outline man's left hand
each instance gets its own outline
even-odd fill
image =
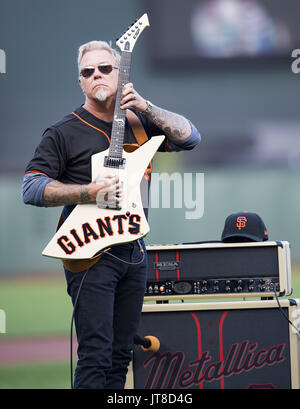
[[[138,94],[135,90],[132,83],[128,83],[123,86],[122,92],[122,96],[120,106],[120,108],[124,110],[124,109],[133,108],[137,111],[142,112],[146,110],[147,106],[147,101]]]

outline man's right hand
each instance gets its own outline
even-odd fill
[[[119,205],[123,197],[122,185],[119,180],[119,176],[107,176],[101,177],[96,179],[95,184],[99,188],[96,195],[96,203],[99,208],[105,208],[108,206],[115,206]]]

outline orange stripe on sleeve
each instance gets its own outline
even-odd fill
[[[30,174],[41,174],[46,176],[48,177],[50,176],[45,173],[40,171],[32,170],[34,171],[29,171],[25,172],[25,175]]]

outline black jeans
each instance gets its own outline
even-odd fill
[[[144,261],[136,265],[130,265],[117,260],[109,255],[105,255],[94,265],[88,271],[82,285],[75,312],[75,325],[78,343],[78,360],[75,372],[74,388],[95,389],[124,389],[128,367],[132,356],[133,338],[138,329],[145,290],[147,273],[147,257],[144,243],[140,239],[144,252]],[[137,262],[141,260],[142,254],[137,242],[114,246],[109,252],[127,262]],[[85,271],[80,273],[72,273],[65,269],[68,291],[74,305],[80,283]]]

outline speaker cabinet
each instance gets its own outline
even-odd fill
[[[127,377],[127,388],[143,389],[299,389],[299,334],[296,330],[300,299],[280,299],[257,301],[253,300],[222,302],[176,303],[144,304],[138,335],[142,337],[150,335],[157,337],[160,343],[160,349],[154,353],[147,353],[138,346],[134,347],[132,364]]]

